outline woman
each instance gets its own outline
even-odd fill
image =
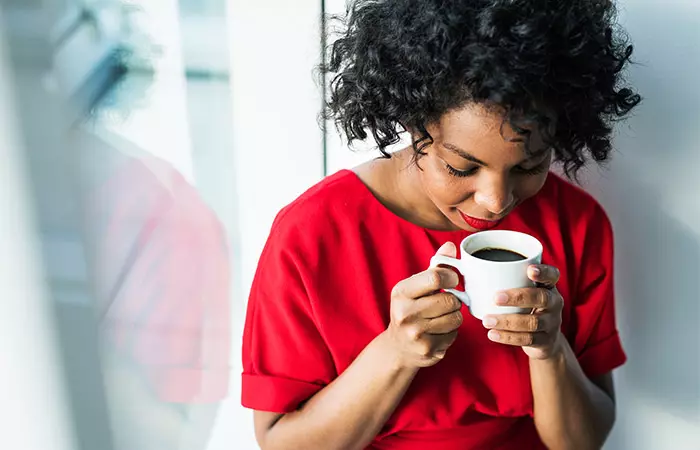
[[[605,161],[611,152],[611,123],[627,114],[641,100],[634,91],[622,87],[620,74],[632,50],[615,31],[613,3],[605,0],[550,1],[546,0],[388,0],[356,2],[350,14],[345,33],[334,43],[328,71],[334,74],[329,109],[350,141],[372,135],[386,157],[328,177],[279,213],[261,258],[251,292],[243,346],[243,405],[255,410],[256,435],[262,449],[600,449],[614,423],[615,409],[611,371],[626,360],[614,323],[612,228],[603,210],[591,197],[549,171],[551,161],[559,162],[571,178],[588,160]],[[539,287],[500,292],[494,303],[535,308],[535,314],[490,316],[477,321],[452,295],[442,291],[459,285],[458,275],[446,268],[425,269],[434,253],[455,256],[455,244],[471,233],[492,228],[521,231],[537,237],[544,245],[543,265],[529,267],[529,276]],[[390,155],[385,151],[405,129],[412,137],[412,146]]]

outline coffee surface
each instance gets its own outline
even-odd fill
[[[472,253],[472,257],[473,256],[480,259],[499,262],[507,262],[518,261],[526,259],[526,257],[514,251],[498,248],[484,248]]]

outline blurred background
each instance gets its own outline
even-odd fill
[[[321,61],[323,13],[343,13],[345,0],[0,0],[0,276],[4,292],[0,305],[0,395],[2,448],[27,450],[256,449],[251,413],[240,406],[240,345],[246,301],[258,257],[277,211],[322,177],[376,156],[370,143],[352,153],[329,124],[318,124],[324,86],[312,69]],[[700,92],[695,78],[700,69],[700,4],[692,0],[620,0],[621,20],[635,43],[636,62],[628,76],[646,99],[633,118],[618,127],[616,158],[607,169],[587,171],[583,185],[605,205],[616,229],[618,322],[630,362],[616,372],[618,420],[606,449],[700,449],[700,200]]]

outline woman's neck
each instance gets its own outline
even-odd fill
[[[381,204],[401,218],[424,228],[436,230],[456,230],[454,226],[433,203],[423,189],[420,169],[413,160],[413,149],[409,148],[393,153],[391,159],[375,159],[357,167],[355,172]]]

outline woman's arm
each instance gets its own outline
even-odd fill
[[[597,385],[587,378],[568,342],[561,332],[563,300],[556,287],[560,275],[558,269],[545,265],[531,266],[528,273],[531,280],[540,285],[534,288],[513,289],[497,295],[496,304],[533,308],[533,314],[498,315],[485,317],[484,326],[490,329],[488,336],[493,341],[511,345],[521,346],[530,359],[531,384],[534,398],[534,421],[541,439],[552,450],[572,449],[579,450],[597,449],[601,448],[614,423],[615,415],[611,374],[596,379]]]
[[[283,415],[274,413],[255,411],[256,438],[263,450],[300,449],[308,450],[363,449],[368,446],[380,431],[401,400],[420,367],[432,366],[440,361],[455,338],[463,319],[460,312],[461,304],[452,294],[438,292],[444,289],[454,288],[459,281],[456,273],[449,269],[435,268],[420,273],[398,283],[392,291],[389,327],[372,341],[340,376],[308,400],[296,411]],[[456,255],[456,247],[449,242],[438,250],[439,254]]]
[[[531,382],[534,399],[534,420],[540,437],[547,447],[552,450],[565,449],[587,450],[601,448],[613,426],[615,418],[615,407],[611,373],[598,378],[595,383],[588,379],[582,370],[570,346],[564,337],[560,336],[560,351],[546,359],[530,359]]]
[[[257,439],[263,450],[284,449],[364,449],[380,431],[400,401],[419,368],[402,368],[397,358],[387,357],[392,353],[386,331],[373,340],[347,369],[334,381],[315,395],[299,410],[285,415],[255,411],[255,427]]]

